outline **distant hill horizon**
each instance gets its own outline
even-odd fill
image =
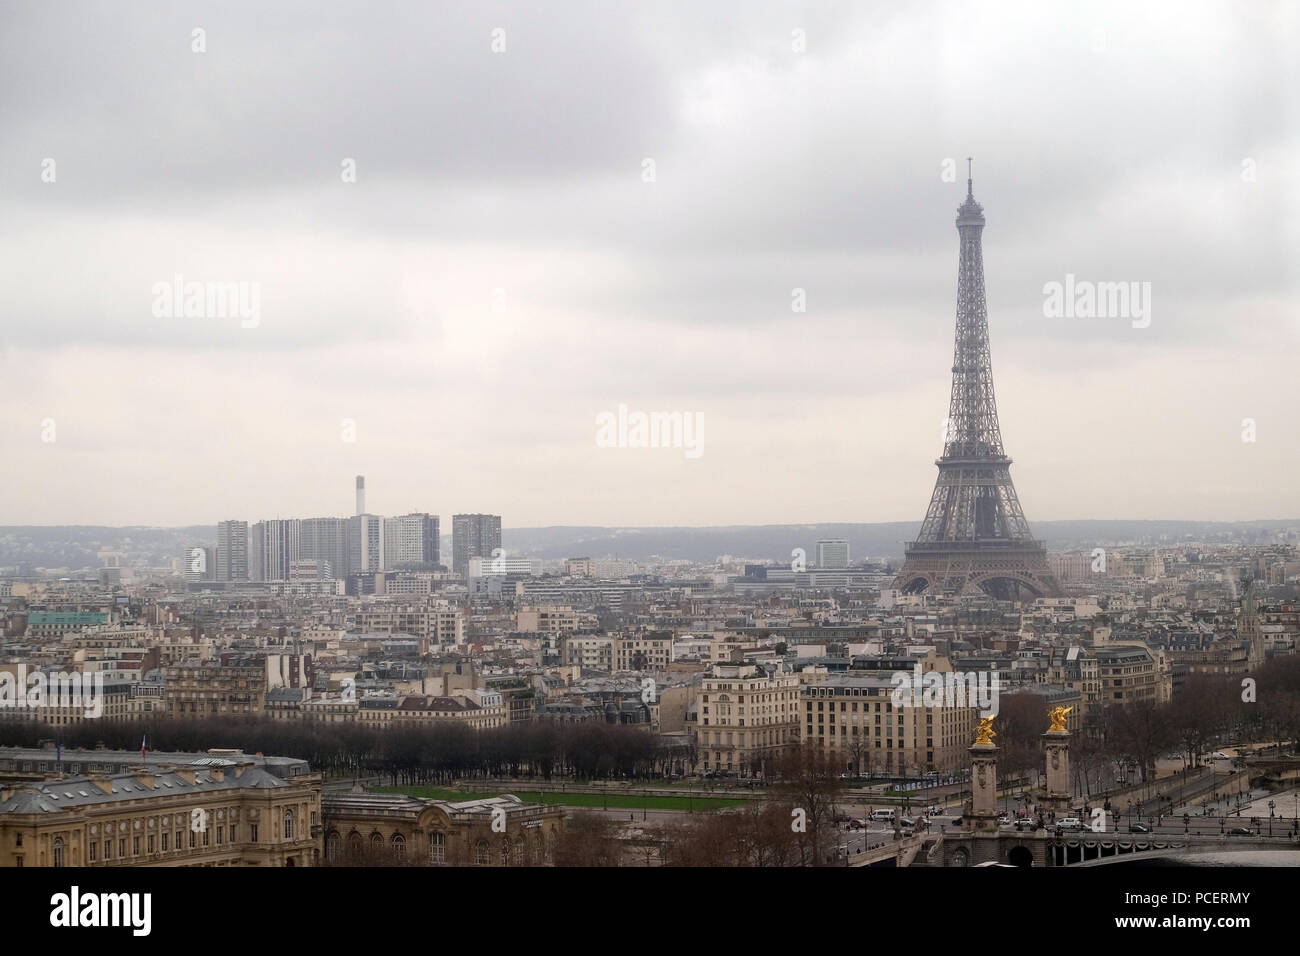
[[[710,562],[722,555],[785,564],[795,548],[803,548],[811,565],[819,538],[848,538],[852,561],[902,559],[905,543],[919,533],[920,521],[857,523],[834,522],[719,526],[634,526],[622,527],[562,525],[503,529],[503,548],[513,554],[549,559],[572,557],[680,560]],[[69,525],[63,526],[0,526],[0,566],[14,566],[21,562],[36,567],[81,568],[98,566],[100,551],[122,551],[158,566],[182,555],[188,546],[215,543],[216,524],[175,527]],[[1103,519],[1033,522],[1030,529],[1052,551],[1123,545],[1172,547],[1184,542],[1263,544],[1276,542],[1278,529],[1300,528],[1300,518],[1233,522]],[[442,563],[451,565],[451,535],[448,521],[442,525]]]
[[[554,526],[538,528],[503,528],[503,548],[542,558],[613,556],[633,560],[654,557],[705,562],[722,555],[786,563],[794,548],[803,548],[811,565],[818,539],[847,538],[853,562],[867,558],[902,559],[905,544],[919,533],[921,521],[871,523],[815,523],[697,527],[648,527]],[[1300,519],[1273,519],[1245,522],[1212,522],[1165,520],[1094,520],[1033,522],[1030,529],[1051,551],[1126,544],[1170,547],[1185,541],[1219,539],[1264,544],[1274,540],[1277,529],[1300,526]]]

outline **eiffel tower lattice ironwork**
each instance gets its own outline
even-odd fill
[[[974,200],[972,178],[968,178],[968,194],[956,217],[960,246],[955,344],[949,417],[945,424],[943,453],[936,463],[940,471],[918,539],[907,544],[904,564],[893,585],[907,593],[932,593],[958,596],[984,594],[1001,599],[1060,595],[1061,587],[1047,565],[1045,547],[1032,536],[1009,473],[1010,459],[1003,450],[992,379],[982,253],[983,207]]]

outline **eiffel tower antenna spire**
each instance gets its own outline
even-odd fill
[[[973,157],[967,157],[968,161],[968,194],[967,199],[973,201]]]
[[[968,194],[956,217],[960,246],[955,338],[949,415],[944,428],[942,455],[936,462],[940,472],[918,538],[907,546],[905,562],[893,585],[909,593],[943,593],[951,596],[985,594],[1000,599],[1060,595],[1060,586],[1047,566],[1045,546],[1033,538],[1008,471],[1012,460],[1004,452],[993,386],[982,251],[983,207],[973,199],[973,159],[968,156]]]

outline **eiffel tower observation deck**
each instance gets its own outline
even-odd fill
[[[939,474],[919,536],[907,545],[904,564],[893,585],[909,594],[926,593],[960,596],[984,594],[1004,601],[1061,595],[1060,585],[1047,566],[1045,546],[1033,538],[1008,471],[1011,461],[1003,449],[992,378],[982,253],[983,207],[973,199],[973,179],[968,177],[968,194],[956,217],[960,243],[955,343],[949,416],[945,425],[943,454],[937,461]]]

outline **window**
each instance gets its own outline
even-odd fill
[[[120,838],[118,842],[118,857],[123,859],[126,855],[126,838]]]
[[[253,822],[250,826],[250,842],[257,843],[259,838],[258,829],[258,824]]]
[[[194,849],[196,845],[196,835],[194,829],[189,831],[188,845],[190,849]]]
[[[64,840],[60,837],[56,837],[53,843],[53,867],[64,867]]]
[[[88,844],[89,860],[91,862],[96,862],[97,858],[97,854],[98,842],[93,841]]]
[[[147,838],[147,852],[152,855],[155,851],[155,838],[151,833]]]
[[[166,853],[169,849],[169,833],[164,830],[161,834],[161,850]]]
[[[132,854],[138,856],[140,852],[140,837],[135,835],[132,839]]]
[[[292,809],[286,809],[283,815],[283,838],[286,840],[292,840],[294,837],[294,815]]]
[[[485,865],[489,863],[489,843],[485,840],[478,840],[475,846],[475,863],[478,865]]]
[[[216,842],[219,846],[224,843],[225,829],[224,825],[217,827]]]
[[[432,864],[443,864],[446,860],[445,834],[438,832],[429,833],[429,862]]]
[[[393,855],[396,860],[401,861],[405,859],[406,842],[404,837],[399,833],[392,836],[391,843]]]

